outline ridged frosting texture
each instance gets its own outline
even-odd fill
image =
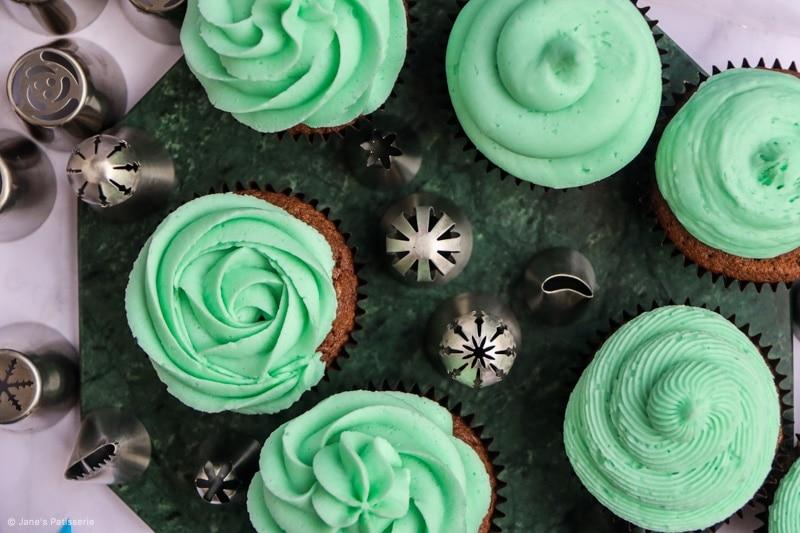
[[[702,85],[670,122],[659,144],[656,164],[658,183],[662,195],[681,224],[698,240],[712,247],[740,257],[753,258],[772,258],[800,247],[800,100],[800,80],[789,74],[759,69],[732,69],[712,77]]]
[[[797,533],[800,529],[800,462],[795,462],[786,475],[780,482],[772,504],[769,508],[769,520],[768,529],[769,533]]]
[[[497,166],[520,179],[555,188],[575,187],[604,179],[627,165],[642,149],[653,130],[660,106],[662,89],[660,57],[648,24],[629,0],[470,0],[460,13],[450,35],[447,51],[446,72],[451,100],[462,127],[477,149]]]
[[[564,425],[565,448],[573,468],[584,485],[605,507],[629,522],[652,531],[681,532],[706,528],[725,520],[741,508],[755,495],[769,472],[780,434],[780,411],[778,395],[771,371],[755,345],[729,321],[712,311],[686,306],[669,306],[645,313],[626,324],[607,340],[582,375],[569,400]]]
[[[181,34],[181,41],[188,65],[204,87],[213,105],[234,115],[237,120],[261,132],[278,132],[303,124],[312,128],[335,127],[345,125],[362,115],[375,111],[388,98],[404,63],[407,46],[407,17],[403,0],[189,0]]]
[[[490,480],[481,459],[471,447],[453,435],[452,414],[435,402],[415,395],[392,392],[353,391],[334,395],[273,432],[264,445],[260,459],[260,469],[250,486],[247,505],[253,526],[260,533],[374,532],[421,533],[431,532],[476,533],[489,509],[491,497]]]
[[[126,310],[131,331],[170,393],[189,406],[204,412],[236,411],[243,413],[272,413],[288,407],[324,376],[324,365],[317,350],[331,329],[338,304],[332,279],[334,264],[331,247],[319,232],[282,209],[254,197],[232,194],[212,194],[189,202],[168,216],[145,244],[133,266],[126,294]]]

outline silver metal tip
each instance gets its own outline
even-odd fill
[[[392,267],[397,274],[409,281],[419,283],[444,283],[454,278],[463,270],[470,258],[472,249],[472,232],[470,223],[460,210],[452,203],[438,196],[422,193],[412,195],[395,204],[384,216],[383,223],[386,233],[386,252],[392,260]]]
[[[82,422],[70,460],[64,474],[66,479],[106,484],[119,484],[128,482],[142,474],[148,467],[151,456],[151,441],[148,432],[138,419],[128,412],[116,409],[101,409],[88,414]]]
[[[129,0],[134,6],[148,13],[160,14],[168,12],[176,9],[185,3],[185,0]]]
[[[23,354],[14,350],[0,349],[0,425],[14,423],[26,417],[35,406],[41,386],[41,379],[32,362]]]
[[[194,483],[198,493],[207,503],[216,504],[227,504],[235,499],[240,490],[244,489],[246,484],[237,478],[233,469],[233,465],[229,462],[218,464],[207,461],[196,477]]]
[[[449,324],[442,338],[439,352],[449,377],[474,388],[480,388],[496,384],[505,378],[513,365],[517,355],[517,344],[509,326],[501,319],[479,310],[458,317]]]
[[[20,57],[12,67],[7,82],[7,90],[9,99],[15,112],[27,123],[38,126],[53,127],[65,124],[78,114],[86,101],[88,88],[87,76],[79,62],[69,53],[53,47],[47,47],[32,50]]]
[[[80,200],[91,205],[104,208],[119,205],[132,197],[140,181],[141,164],[135,151],[126,140],[106,134],[101,134],[86,139],[74,149],[67,165],[67,175],[71,186]]]
[[[527,267],[524,279],[525,298],[529,308],[533,311],[538,320],[551,325],[565,325],[578,319],[587,311],[589,303],[597,296],[597,281],[595,272],[589,260],[577,250],[561,247],[544,250],[536,254]]]
[[[119,446],[119,442],[111,442],[100,446],[71,464],[67,469],[65,473],[66,478],[72,480],[85,480],[100,473],[102,469],[108,465],[117,457]]]

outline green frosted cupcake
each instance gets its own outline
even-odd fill
[[[713,76],[699,87],[671,120],[662,137],[658,148],[656,166],[658,188],[655,192],[655,207],[658,218],[668,237],[684,255],[705,269],[732,279],[761,283],[791,282],[800,278],[800,124],[800,79],[793,73],[755,68],[730,69]]]
[[[446,75],[451,100],[461,126],[476,148],[497,167],[520,179],[552,188],[577,187],[604,179],[626,166],[641,152],[653,130],[660,107],[662,91],[662,65],[650,27],[630,0],[470,0],[460,13],[449,37],[446,61]]]
[[[390,95],[405,60],[408,34],[406,8],[403,0],[372,0],[368,2],[353,2],[345,0],[188,0],[187,11],[181,33],[181,41],[188,66],[204,87],[212,104],[220,110],[232,113],[237,120],[260,132],[278,132],[289,130],[305,133],[324,132],[340,129],[360,117],[378,109]]]
[[[290,195],[247,190],[244,194],[211,194],[186,203],[167,217],[146,242],[133,266],[126,292],[126,314],[131,331],[170,393],[190,407],[206,412],[233,411],[248,414],[271,413],[287,408],[321,380],[348,340],[355,323],[357,282],[351,252],[335,225],[309,205]]]
[[[781,433],[780,406],[774,376],[758,348],[736,326],[715,312],[688,306],[667,306],[643,314],[624,325],[606,341],[582,375],[569,399],[564,425],[565,448],[573,468],[585,487],[607,508],[626,521],[651,531],[682,532],[707,528],[726,520],[751,500],[769,474]]]
[[[780,481],[772,502],[768,510],[768,533],[795,533],[800,531],[800,462],[795,461],[784,477]]]
[[[330,533],[343,531],[488,533],[496,499],[494,472],[484,445],[463,421],[436,402],[420,396],[398,392],[353,391],[334,395],[274,431],[267,440],[261,452],[260,468],[249,488],[247,506],[252,523],[257,532]]]

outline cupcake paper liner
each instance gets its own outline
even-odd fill
[[[790,439],[784,439],[773,462],[772,469],[762,489],[761,496],[758,502],[763,506],[763,510],[756,514],[756,518],[761,522],[761,526],[756,529],[754,533],[768,533],[769,515],[769,507],[773,504],[775,496],[781,481],[800,457],[800,447]],[[796,438],[800,439],[799,434]]]
[[[574,375],[574,386],[597,352],[608,339],[624,325],[642,314],[664,306],[677,305],[695,306],[715,312],[733,324],[753,342],[771,370],[779,397],[781,416],[781,429],[779,441],[776,445],[776,456],[773,462],[773,472],[775,472],[782,451],[790,439],[786,439],[785,420],[791,407],[785,399],[791,396],[791,391],[780,384],[788,377],[777,370],[779,360],[768,357],[773,346],[761,344],[762,333],[752,334],[749,323],[740,324],[735,314],[729,315],[724,314],[719,306],[713,308],[705,304],[695,305],[688,298],[683,302],[669,301],[665,303],[654,301],[645,305],[639,304],[633,312],[623,310],[620,319],[611,318],[607,329],[599,330],[590,341],[585,357],[573,367]],[[602,510],[609,522],[615,526],[615,531],[633,533],[662,533],[639,527],[618,516],[595,500],[572,469],[571,476]],[[770,481],[774,474],[770,474],[762,486],[742,508],[723,521],[703,529],[684,533],[707,533],[716,531],[736,517],[742,518],[745,509],[752,508],[763,502],[769,491]]]
[[[657,192],[657,185],[654,179],[645,193],[650,195],[649,210],[654,220],[654,230],[660,233],[663,237],[662,245],[670,246],[672,257],[683,257],[683,268],[694,268],[699,279],[709,273],[712,283],[716,283],[721,280],[725,288],[729,288],[736,283],[742,292],[752,285],[759,294],[766,287],[770,287],[774,293],[781,287],[790,288],[797,282],[791,281],[781,281],[777,282],[742,280],[723,273],[710,270],[684,254],[672,240],[662,226],[657,217],[654,197]],[[710,76],[706,72],[700,71],[698,81],[681,80],[680,85],[681,89],[669,95],[670,103],[666,105],[667,114],[664,121],[659,125],[657,130],[659,139],[668,124],[688,99]],[[753,66],[746,58],[742,60],[740,66],[729,60],[723,69],[716,66],[712,66],[712,76],[727,70],[738,68],[759,68],[773,70],[785,70],[798,73],[797,65],[794,61],[787,67],[782,65],[781,61],[776,58],[770,67],[768,63],[763,57]]]
[[[725,288],[729,288],[736,285],[742,292],[752,285],[757,292],[761,293],[764,288],[769,287],[774,293],[781,287],[789,289],[797,282],[760,282],[741,280],[727,276],[721,273],[711,271],[695,262],[684,254],[667,235],[663,228],[656,218],[655,212],[651,205],[649,208],[654,219],[653,231],[659,233],[662,237],[661,245],[670,247],[670,254],[671,258],[682,258],[682,267],[688,269],[694,269],[698,278],[702,278],[708,274],[713,285],[721,280]]]
[[[343,237],[353,256],[354,269],[358,284],[356,290],[355,324],[349,333],[347,341],[340,350],[338,354],[326,367],[322,382],[329,381],[331,373],[342,370],[341,364],[351,356],[350,351],[357,346],[359,333],[363,330],[362,319],[366,312],[362,304],[367,297],[362,288],[368,284],[361,275],[364,265],[358,262],[357,248],[350,241],[351,235],[341,229],[342,222],[339,218],[332,218],[330,207],[320,205],[319,201],[315,199],[309,199],[302,193],[296,192],[290,188],[277,190],[269,184],[263,185],[254,180],[246,182],[237,181],[232,184],[225,182],[216,187],[212,187],[204,193],[193,193],[192,200],[207,194],[241,192],[251,190],[276,193],[295,198],[311,206],[334,224]],[[311,391],[320,385],[316,384]]]
[[[573,190],[581,190],[597,185],[606,180],[600,180],[594,183],[582,186],[558,189],[536,184],[519,178],[501,168],[484,156],[469,138],[458,120],[451,102],[445,76],[441,76],[439,100],[443,110],[447,113],[447,126],[451,128],[453,138],[463,144],[462,151],[474,154],[473,163],[483,167],[487,175],[497,173],[501,181],[511,179],[518,186],[526,185],[532,190],[537,188],[542,189],[546,192],[567,192]],[[665,105],[666,100],[670,66],[664,59],[668,51],[659,45],[665,34],[657,27],[658,21],[647,16],[652,6],[639,7],[640,0],[629,0],[643,16],[650,27],[662,61],[662,84],[665,91],[662,97],[662,108],[655,128],[644,149],[622,169],[605,179],[609,179],[628,168],[643,156],[654,139],[659,138],[659,124]],[[437,62],[441,73],[445,73],[445,58],[450,31],[460,12],[469,0],[456,0],[454,11],[449,14],[450,26],[445,34]]]

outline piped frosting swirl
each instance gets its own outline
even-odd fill
[[[660,57],[648,24],[629,0],[471,0],[460,12],[449,38],[446,65],[450,97],[462,127],[477,149],[497,166],[523,180],[555,188],[576,187],[606,178],[628,164],[643,148],[654,127],[660,105],[662,88]]]
[[[403,0],[187,0],[187,11],[181,33],[181,41],[189,67],[204,87],[213,105],[234,115],[237,120],[261,132],[279,132],[302,124],[311,128],[339,127],[375,110],[385,102],[395,84],[405,59],[407,44],[407,16]]]
[[[477,533],[489,508],[491,497],[490,481],[485,467],[475,450],[453,435],[453,415],[435,402],[415,395],[392,392],[355,391],[334,395],[273,432],[264,445],[260,460],[260,470],[251,484],[248,494],[248,509],[252,523],[258,532],[329,533],[348,531],[372,531]]]
[[[189,202],[166,217],[146,243],[133,266],[126,293],[126,309],[130,329],[170,393],[189,406],[205,412],[235,411],[243,413],[271,413],[287,408],[324,376],[324,366],[317,349],[330,331],[338,305],[332,278],[334,262],[330,245],[318,231],[282,209],[257,198],[233,194],[213,194]]]
[[[773,533],[795,533],[800,531],[800,461],[796,461],[785,476],[781,479],[772,504],[769,509],[769,517],[768,532]]]
[[[564,425],[565,448],[572,466],[584,485],[599,501],[617,515],[638,526],[655,531],[678,532],[707,528],[724,520],[744,506],[754,496],[769,472],[781,430],[779,400],[772,373],[755,345],[730,322],[713,311],[685,306],[668,306],[643,314],[623,326],[606,341],[581,377],[570,398]]]
[[[775,257],[800,248],[800,101],[800,80],[789,74],[759,69],[732,69],[713,76],[704,83],[679,111],[667,127],[658,147],[656,167],[660,192],[679,221],[695,238],[711,247],[739,257],[763,259]]]

